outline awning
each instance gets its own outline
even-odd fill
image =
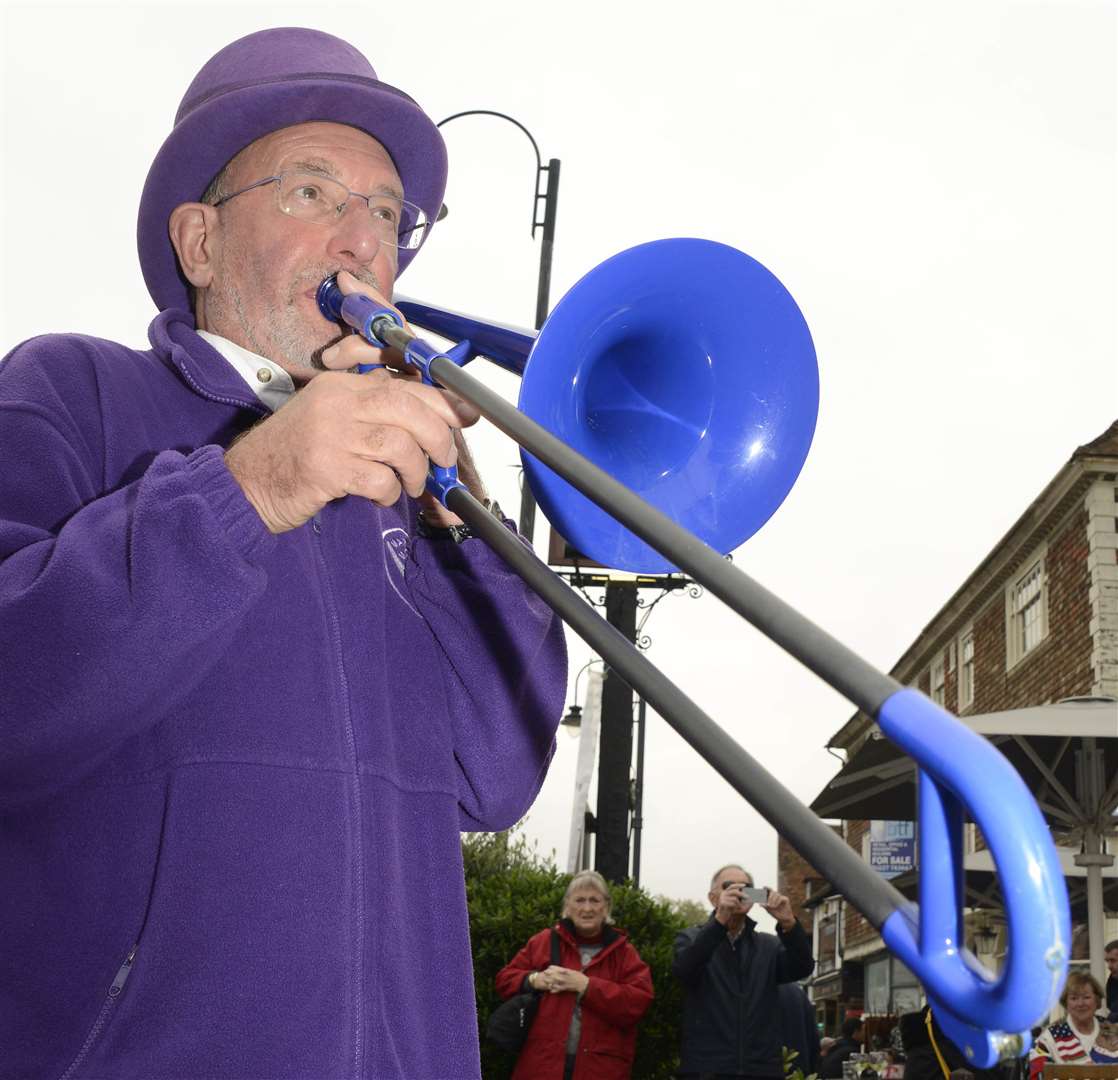
[[[1022,776],[1055,831],[1065,834],[1082,828],[1085,821],[1111,823],[1118,803],[1118,701],[1098,699],[1083,699],[1023,709],[960,717],[960,721],[998,746]],[[880,734],[867,740],[810,805],[819,817],[849,820],[916,820],[915,764]]]
[[[964,880],[964,906],[999,911],[1004,909],[1004,903],[989,851],[982,851],[966,856]],[[1063,867],[1073,919],[1079,922],[1087,921],[1087,870],[1074,864],[1075,851],[1066,848],[1057,848],[1058,856]],[[1118,865],[1102,869],[1102,878],[1104,905],[1108,910],[1118,910]],[[891,879],[891,884],[909,899],[918,900],[918,870]]]

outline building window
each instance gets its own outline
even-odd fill
[[[865,965],[864,1014],[870,1016],[898,1016],[903,1013],[920,1010],[923,996],[920,984],[915,975],[898,960],[886,954],[867,961]]]
[[[1044,551],[1025,563],[1025,569],[1010,581],[1006,594],[1007,616],[1007,671],[1019,662],[1032,651],[1046,638],[1048,630],[1047,605],[1047,581]]]
[[[975,824],[971,822],[964,825],[963,850],[964,854],[972,854],[978,850],[977,837],[977,830]]]
[[[891,961],[891,986],[890,1015],[899,1016],[905,1013],[918,1011],[921,1007],[924,999],[921,984],[915,975],[897,958],[893,957]]]
[[[942,707],[945,703],[945,670],[943,656],[941,655],[932,663],[930,671],[930,695],[933,701]]]
[[[975,695],[975,678],[974,637],[973,629],[967,629],[959,639],[959,650],[958,707],[960,711],[969,707],[974,703]]]
[[[867,1015],[888,1015],[890,994],[889,977],[889,957],[885,955],[865,963],[864,972],[864,1010]]]
[[[841,915],[841,902],[838,897],[826,901],[821,915],[815,922],[817,937],[815,948],[815,955],[817,959],[816,974],[822,974],[837,970],[840,966],[840,954],[839,950]]]

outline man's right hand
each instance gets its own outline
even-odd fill
[[[732,884],[720,892],[714,915],[715,920],[724,926],[728,925],[732,919],[747,912],[751,904],[742,898],[741,891],[745,886],[741,884]]]
[[[452,430],[475,422],[477,410],[435,388],[383,370],[358,375],[334,370],[317,375],[278,411],[235,442],[224,455],[227,466],[271,533],[280,533],[302,525],[330,501],[352,493],[384,506],[394,505],[403,490],[415,498],[424,491],[429,461],[448,468],[457,460]]]

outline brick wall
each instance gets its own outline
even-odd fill
[[[1090,588],[1088,565],[1087,514],[1085,509],[1072,514],[1048,542],[1045,564],[1048,586],[1048,633],[1044,641],[1006,673],[1006,610],[1004,590],[998,590],[974,619],[975,641],[975,703],[972,712],[983,713],[1046,703],[1070,696],[1090,694],[1093,685]]]
[[[945,674],[945,707],[952,712],[959,712],[958,684],[960,665],[958,637],[972,621],[974,633],[975,698],[965,712],[976,714],[1043,704],[1067,697],[1091,694],[1097,681],[1092,634],[1092,577],[1088,533],[1088,513],[1085,507],[1070,514],[1049,538],[1044,561],[1048,593],[1047,634],[1044,640],[1007,672],[1005,588],[1012,576],[1004,577],[986,596],[974,617],[958,619],[935,650],[922,658],[921,666],[907,682],[930,696],[930,667],[937,658],[943,658]]]
[[[778,864],[777,889],[788,896],[804,928],[811,933],[815,909],[803,910],[804,901],[826,883],[826,878],[795,850],[783,837],[778,837]],[[849,946],[873,940],[876,933],[871,924],[847,902],[844,906],[844,919],[843,936],[845,944]],[[861,857],[864,838],[869,832],[869,822],[846,822],[846,841]],[[837,833],[842,836],[842,827],[834,827]]]
[[[877,936],[873,926],[851,905],[847,902],[844,906],[844,947],[848,949],[859,944],[871,941]],[[846,841],[861,856],[863,849],[863,840],[869,832],[869,822],[863,821],[846,822]]]
[[[794,910],[802,925],[811,934],[813,919],[812,910],[805,910],[803,906],[812,889],[817,891],[825,881],[825,877],[795,850],[781,835],[778,842],[777,890],[788,896]]]

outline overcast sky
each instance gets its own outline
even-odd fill
[[[134,216],[145,174],[190,80],[209,55],[238,36],[272,25],[308,25],[343,36],[367,54],[383,79],[410,92],[436,120],[471,107],[509,112],[532,131],[544,156],[563,160],[552,301],[603,259],[636,243],[669,236],[702,236],[738,247],[771,268],[795,297],[815,338],[822,394],[815,440],[799,482],[770,523],[734,555],[737,565],[886,671],[1072,453],[1118,415],[1116,331],[1115,5],[1099,0],[1036,2],[859,0],[533,4],[524,0],[471,4],[417,0],[395,5],[5,6],[3,223],[0,319],[4,349],[38,332],[79,331],[143,346],[154,309],[138,272]],[[839,765],[822,747],[854,708],[709,597],[667,596],[648,620],[649,656],[793,792],[810,802]],[[448,125],[450,214],[400,284],[401,292],[526,327],[534,318],[538,248],[530,235],[535,160],[523,134],[499,120],[467,118]],[[701,900],[711,871],[725,861],[744,861],[762,883],[775,884],[775,832],[658,718],[649,716],[642,882],[654,892]],[[556,761],[524,829],[565,865],[578,742],[561,734]],[[490,487],[507,510],[517,507],[517,452],[505,439],[479,429],[474,439]],[[485,380],[515,398],[516,379],[488,367]],[[571,636],[572,677],[591,654]]]

